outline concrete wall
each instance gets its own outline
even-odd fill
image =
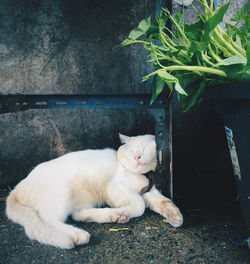
[[[0,5],[0,93],[50,94],[54,93],[115,94],[150,92],[150,83],[140,83],[141,77],[149,72],[149,67],[145,62],[145,52],[138,46],[132,46],[125,48],[117,47],[134,27],[144,18],[155,13],[155,2],[148,0],[111,0],[107,1],[97,0],[10,0],[1,0]],[[115,147],[119,146],[118,132],[130,135],[149,133],[154,133],[154,125],[151,117],[146,111],[100,110],[29,110],[29,111],[0,115],[0,186],[13,185],[26,176],[28,171],[41,162],[70,151],[88,148]]]

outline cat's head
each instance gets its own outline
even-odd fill
[[[117,158],[120,163],[128,170],[133,173],[144,174],[152,170],[153,172],[156,168],[157,163],[156,156],[156,149],[155,136],[151,135],[142,135],[133,137],[129,137],[121,134],[119,134],[121,142],[123,145],[118,149],[117,154]]]

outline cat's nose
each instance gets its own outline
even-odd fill
[[[141,155],[137,155],[135,158],[136,161],[137,159],[137,161],[141,159]]]

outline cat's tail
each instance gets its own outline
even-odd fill
[[[7,198],[6,203],[6,213],[9,219],[23,226],[28,237],[33,240],[36,240],[42,243],[58,247],[63,248],[69,249],[74,247],[74,244],[70,237],[65,233],[60,231],[54,227],[49,225],[42,221],[36,211],[19,203],[15,190],[13,190]]]

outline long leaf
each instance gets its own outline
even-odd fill
[[[148,30],[150,26],[150,17],[147,18],[142,20],[137,27],[130,32],[128,37],[119,45],[121,46],[125,46],[131,43],[131,41],[135,40],[146,33]]]
[[[228,34],[232,36],[234,36],[234,33],[240,37],[241,41],[244,45],[247,45],[248,43],[247,36],[247,32],[244,32],[243,28],[239,28],[233,25],[226,23],[225,23],[227,30]]]
[[[189,96],[183,96],[182,98],[182,102],[183,112],[187,112],[190,108],[201,101],[204,92],[205,86],[205,82],[200,79],[199,79],[195,81],[189,84],[190,85],[186,88],[188,95]]]
[[[249,44],[246,51],[247,57],[247,66],[250,66],[250,46]]]
[[[128,37],[128,39],[133,40],[134,40],[146,33],[150,26],[150,17],[149,17],[145,19],[144,19],[139,23],[138,27],[131,31]]]
[[[192,57],[191,62],[193,65],[202,66],[204,62],[203,61],[202,55],[200,51],[195,51]]]
[[[160,94],[162,92],[165,85],[165,82],[157,75],[155,75],[153,80],[152,87],[152,95],[150,103],[150,106]]]
[[[181,86],[178,79],[174,76],[169,73],[168,72],[159,70],[157,73],[162,80],[167,83],[175,83],[175,87],[174,88],[178,93],[183,95],[187,95],[187,94],[183,88]]]
[[[230,2],[223,6],[212,16],[207,20],[205,24],[203,33],[201,37],[201,41],[206,42],[208,42],[210,38],[209,36],[210,34],[220,22],[222,22],[224,16],[228,8],[229,8]]]
[[[185,96],[189,96],[188,95],[182,87],[179,82],[180,81],[177,81],[174,88],[175,88],[176,91],[180,94]]]
[[[202,34],[202,32],[204,29],[204,22],[201,20],[199,20],[199,21],[193,24],[185,24],[184,26],[184,30],[186,35],[190,40],[199,41]]]
[[[228,77],[226,78],[229,80],[237,81],[244,80],[249,76],[249,70],[247,66],[246,68],[246,64],[240,63],[235,63],[237,64],[233,64],[221,65],[220,64],[219,69],[224,71]]]
[[[222,62],[217,63],[217,66],[221,66],[222,64],[224,66],[236,64],[245,64],[247,61],[248,60],[244,57],[240,55],[236,55],[231,57],[230,57],[221,61]]]
[[[202,51],[206,49],[207,49],[208,45],[208,42],[193,41],[191,42],[190,43],[189,48],[189,52],[194,53],[196,51]]]
[[[175,77],[167,72],[165,71],[157,71],[157,73],[162,80],[168,82],[172,82],[176,83],[176,79],[177,81],[176,77]]]

